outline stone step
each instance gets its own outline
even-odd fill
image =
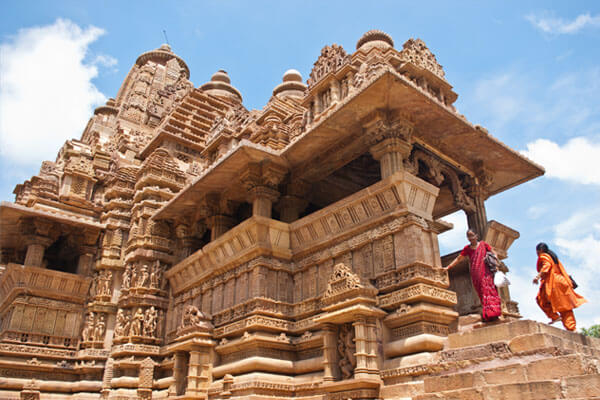
[[[538,334],[547,334],[578,345],[586,346],[600,351],[600,339],[585,336],[575,332],[568,331],[531,320],[518,320],[494,325],[486,327],[450,334],[448,338],[447,349],[455,349],[479,345],[496,342],[508,342],[519,336]]]
[[[566,377],[562,381],[564,390],[565,398],[570,399],[583,398],[587,399],[594,398],[600,398],[600,374],[592,374]]]
[[[600,398],[600,375],[596,374],[591,375],[573,376],[560,379],[513,383],[508,383],[438,391],[434,393],[426,393],[413,397],[413,400],[436,400],[440,399],[449,400],[497,400],[516,399],[523,400],[578,399],[588,399]]]
[[[398,400],[407,399],[409,400],[418,395],[423,394],[423,381],[409,381],[406,382],[381,386],[379,396],[383,399],[391,399]]]
[[[495,360],[491,362],[480,364],[470,364],[465,370],[447,374],[425,377],[423,383],[424,393],[436,393],[444,391],[465,389],[495,385],[524,383],[567,378],[568,377],[589,375],[598,377],[600,361],[588,358],[579,354],[558,357],[548,356],[544,358],[528,358],[504,360]]]

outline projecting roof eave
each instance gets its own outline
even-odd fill
[[[324,118],[319,120],[285,149],[281,155],[288,160],[292,172],[296,167],[310,165],[307,160],[318,159],[320,163],[327,163],[331,159],[339,158],[338,152],[339,144],[352,137],[362,135],[364,125],[380,110],[391,110],[395,113],[409,115],[415,124],[414,141],[439,156],[459,170],[472,175],[480,162],[492,175],[493,180],[489,189],[491,195],[496,194],[544,174],[544,169],[501,142],[483,130],[477,128],[451,108],[443,104],[391,68],[387,68],[374,77],[361,91],[350,95],[339,104]]]
[[[40,209],[38,208],[28,207],[14,203],[3,201],[0,205],[0,248],[11,248],[16,246],[21,238],[18,226],[19,219],[23,217],[43,218],[52,220],[61,224],[80,227],[92,230],[99,231],[105,229],[107,225],[94,221],[89,218],[76,215],[67,211],[61,210]]]
[[[156,220],[173,219],[186,219],[195,213],[199,201],[205,194],[213,192],[221,193],[226,192],[229,200],[240,201],[246,201],[246,193],[240,182],[239,177],[249,163],[269,160],[277,164],[287,167],[285,160],[280,157],[277,151],[243,139],[239,142],[237,146],[228,153],[222,156],[216,163],[212,165],[183,189],[160,209],[152,218]]]

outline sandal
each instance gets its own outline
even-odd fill
[[[548,321],[548,325],[552,325],[557,322],[562,320],[561,319],[560,317],[555,319],[554,319],[549,322]]]

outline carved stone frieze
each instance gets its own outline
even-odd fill
[[[419,283],[402,289],[397,290],[389,294],[386,294],[379,297],[379,306],[382,308],[391,308],[399,306],[400,304],[426,300],[427,301],[435,304],[448,305],[452,306],[456,304],[456,293],[452,291],[433,286],[426,284]]]

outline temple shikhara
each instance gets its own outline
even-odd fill
[[[369,31],[359,39],[352,54],[335,44],[323,47],[306,82],[296,70],[288,70],[262,110],[246,110],[234,78],[221,70],[196,88],[186,63],[166,45],[138,57],[114,99],[97,108],[79,139],[68,140],[59,150],[55,161],[43,161],[38,175],[15,187],[15,201],[0,204],[0,399],[308,399],[312,400],[379,399],[571,399],[600,398],[600,341],[522,318],[506,287],[501,289],[503,315],[498,323],[484,324],[479,319],[480,306],[466,263],[448,272],[444,267],[458,254],[440,255],[438,235],[453,228],[442,217],[463,209],[469,224],[510,266],[509,249],[520,233],[486,216],[485,199],[542,175],[544,170],[490,135],[485,128],[472,124],[452,106],[457,97],[434,55],[420,39],[408,39],[399,49],[385,32]]]

